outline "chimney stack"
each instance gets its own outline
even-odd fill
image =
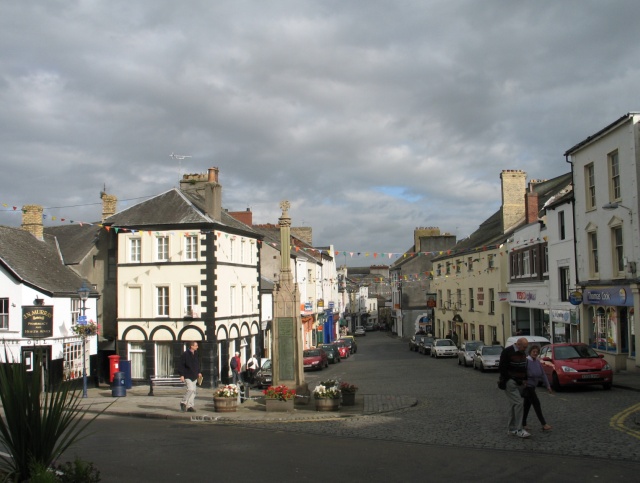
[[[39,205],[26,205],[22,207],[22,223],[21,228],[29,232],[39,240],[43,240],[43,207]]]
[[[500,175],[501,179],[502,197],[502,210],[503,232],[506,232],[525,217],[526,172],[519,170],[503,170]]]
[[[109,217],[115,214],[117,206],[117,197],[113,195],[109,195],[103,191],[100,195],[102,200],[102,223]]]
[[[252,212],[250,208],[247,208],[246,211],[232,211],[234,212],[229,211],[228,214],[237,220],[243,223],[248,226],[253,226],[252,217]]]
[[[528,191],[525,196],[526,216],[526,223],[529,224],[538,221],[539,206],[538,199],[538,193],[534,191]]]
[[[217,221],[221,221],[222,205],[222,188],[218,181],[219,168],[215,167],[213,168],[209,168],[208,173],[208,181],[205,186],[205,209],[207,214],[213,219]]]

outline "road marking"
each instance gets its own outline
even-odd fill
[[[640,440],[640,431],[631,429],[625,426],[625,422],[628,417],[637,412],[640,412],[640,403],[632,406],[613,416],[610,421],[610,426],[615,429],[621,431],[630,435]]]

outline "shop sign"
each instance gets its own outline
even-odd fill
[[[581,304],[583,300],[583,296],[582,292],[578,291],[573,291],[569,296],[569,302],[573,305],[577,306]]]
[[[571,321],[571,314],[569,310],[555,310],[553,308],[550,312],[550,316],[551,322],[569,324]]]
[[[317,302],[318,309],[319,308],[323,308],[324,306],[324,301],[323,299],[319,299]]]
[[[536,300],[536,291],[515,291],[513,294],[514,296],[511,301],[513,303],[526,303],[531,302]]]
[[[612,287],[608,288],[588,289],[584,290],[584,297],[585,303],[590,305],[613,306],[633,306],[633,297],[627,297],[627,289],[620,287]]]
[[[28,338],[44,338],[53,336],[53,306],[36,305],[38,306],[22,306],[22,315],[23,327],[22,329],[23,337]]]

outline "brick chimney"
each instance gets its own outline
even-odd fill
[[[519,170],[503,170],[500,175],[501,179],[502,195],[502,210],[503,232],[507,231],[525,218],[526,172]]]
[[[250,208],[247,208],[246,211],[240,211],[228,212],[229,216],[230,215],[237,220],[245,224],[246,225],[251,226],[253,225],[252,220],[252,212]]]
[[[116,213],[117,205],[117,197],[113,195],[109,195],[105,192],[101,192],[100,196],[102,201],[102,223],[109,217]]]
[[[526,218],[526,223],[529,224],[538,221],[539,206],[538,201],[538,193],[534,191],[528,191],[525,196]]]
[[[207,182],[205,186],[205,211],[211,218],[217,221],[221,221],[222,205],[222,188],[218,181],[218,175],[219,171],[218,167],[208,168],[208,175]]]
[[[39,205],[24,205],[22,208],[22,223],[21,228],[29,232],[39,240],[43,240],[43,207]]]

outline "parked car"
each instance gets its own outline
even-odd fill
[[[331,363],[336,363],[341,362],[341,356],[339,348],[333,344],[318,344],[317,347],[325,351],[327,355],[328,361]]]
[[[371,322],[372,323],[367,323],[364,327],[366,332],[367,331],[372,331],[376,330],[376,328],[375,324]]]
[[[553,388],[557,390],[565,386],[576,386],[601,384],[605,390],[612,389],[613,371],[611,367],[604,359],[604,355],[598,353],[586,344],[580,343],[561,343],[547,345],[541,348],[540,358],[543,363],[543,368]]]
[[[357,352],[357,344],[355,339],[354,336],[341,336],[338,340],[343,340],[349,343],[350,345],[350,353],[353,354]]]
[[[419,353],[427,355],[431,355],[432,346],[435,339],[432,337],[427,336],[422,339],[422,340],[419,345],[418,350]]]
[[[513,336],[508,338],[504,347],[508,347],[514,344],[518,339],[523,338],[527,339],[529,345],[528,346],[529,350],[534,344],[541,348],[551,343],[547,338],[540,336],[527,336],[521,335],[519,336]]]
[[[504,348],[502,345],[491,345],[489,346],[481,346],[476,351],[473,360],[473,369],[480,369],[483,373],[487,370],[498,370],[499,366],[500,356]]]
[[[350,355],[350,344],[347,342],[343,340],[338,339],[331,344],[337,347],[340,353],[341,358],[348,358]]]
[[[484,345],[484,342],[480,341],[468,341],[463,343],[462,343],[458,351],[458,364],[466,367],[472,365],[473,365],[473,358],[475,353],[478,348]]]
[[[268,387],[272,385],[272,363],[270,359],[267,359],[262,362],[260,369],[256,373],[254,379],[254,386],[260,388]]]
[[[366,332],[363,326],[356,326],[354,333],[355,336],[366,336]]]
[[[426,337],[426,335],[421,334],[417,334],[413,336],[412,336],[410,340],[409,341],[409,350],[412,351],[418,351],[420,344]]]
[[[457,355],[458,349],[454,341],[450,339],[435,339],[431,348],[430,355],[435,358],[442,357],[456,357]]]
[[[322,370],[324,368],[328,367],[328,363],[329,364],[327,355],[324,350],[316,348],[317,349],[308,349],[303,351],[303,359],[304,369]]]

